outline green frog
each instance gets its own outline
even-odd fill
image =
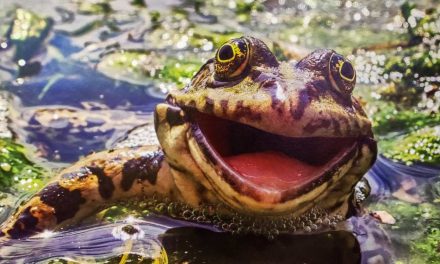
[[[351,63],[341,55],[330,49],[316,50],[295,64],[279,62],[262,40],[251,37],[241,37],[227,42],[218,49],[214,57],[206,62],[183,89],[170,92],[164,103],[157,105],[154,114],[155,129],[160,145],[119,148],[92,154],[60,172],[56,178],[21,206],[1,227],[1,236],[22,238],[47,230],[57,230],[76,223],[100,209],[113,203],[138,197],[161,197],[197,208],[209,204],[219,204],[241,214],[256,217],[291,215],[300,216],[318,208],[330,215],[350,216],[358,207],[358,201],[355,197],[355,186],[375,161],[377,149],[369,120],[360,103],[352,94],[356,80],[356,73]]]

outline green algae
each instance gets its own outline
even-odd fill
[[[15,10],[14,20],[10,25],[8,38],[12,45],[16,46],[14,61],[18,62],[22,60],[26,61],[36,54],[49,34],[53,24],[53,20],[50,18],[45,18],[25,9],[19,8]]]
[[[439,12],[438,8],[434,8],[432,7],[428,8],[424,11],[419,10],[417,4],[411,1],[406,1],[401,5],[400,10],[403,17],[405,21],[405,28],[407,29],[408,39],[409,43],[414,42],[419,43],[422,41],[421,38],[426,37],[433,37],[440,33],[440,29],[438,25],[438,18]]]
[[[26,157],[24,147],[16,143],[14,143],[12,139],[0,139],[0,190],[5,190],[11,188],[11,187],[20,191],[31,192],[40,189],[43,185],[43,177],[42,177],[44,170],[36,165]]]
[[[415,163],[421,163],[435,165],[440,165],[440,128],[430,128],[429,127],[389,140],[383,140],[380,144],[384,156],[396,161],[403,162],[408,165],[411,165]]]
[[[113,12],[113,10],[109,2],[104,0],[105,1],[82,1],[78,2],[78,10],[77,10],[79,14],[89,15],[94,14],[108,14]]]
[[[164,81],[175,83],[179,87],[181,87],[189,82],[190,78],[197,72],[201,65],[201,61],[187,60],[182,61],[175,59],[168,59],[162,69],[157,76],[160,80],[166,80]]]
[[[372,120],[374,132],[379,135],[383,135],[390,132],[408,132],[417,130],[424,127],[433,125],[440,124],[440,114],[423,112],[416,109],[402,109],[397,107],[394,103],[380,101],[374,103],[378,110],[372,115]]]
[[[202,47],[206,44],[205,40],[211,41],[213,49],[214,48],[218,48],[223,44],[231,39],[236,38],[243,36],[243,33],[238,32],[234,31],[221,31],[223,32],[218,31],[214,31],[214,32],[202,27],[198,27],[194,28],[194,33],[192,37],[191,39],[190,37],[190,43],[195,47]]]
[[[107,74],[113,78],[120,78],[137,83],[148,80],[155,81],[172,87],[170,88],[180,88],[187,84],[196,71],[200,68],[202,61],[196,58],[185,58],[185,60],[181,60],[177,58],[170,57],[166,58],[162,55],[155,52],[123,51],[110,54],[103,58],[98,66],[99,70]]]
[[[237,0],[239,1],[235,1],[235,12],[237,16],[237,21],[242,22],[247,22],[251,20],[253,11],[254,12],[262,12],[264,9],[263,1],[259,0],[248,1],[246,0]]]
[[[356,49],[360,49],[384,43],[399,42],[403,37],[401,34],[384,30],[373,30],[367,27],[362,27],[355,31],[351,29],[343,28],[336,31],[332,25],[333,23],[324,19],[320,16],[315,17],[312,17],[311,20],[307,26],[303,26],[303,20],[299,19],[295,24],[295,18],[292,18],[292,25],[284,29],[274,33],[277,39],[278,38],[285,41],[291,41],[293,36],[297,45],[312,48],[331,48],[336,50],[343,55],[350,54]]]
[[[391,51],[387,56],[383,71],[383,76],[389,76],[393,89],[386,91],[382,94],[385,100],[390,100],[411,106],[422,105],[434,112],[438,112],[438,106],[429,107],[429,104],[433,105],[435,103],[420,104],[421,99],[438,101],[435,98],[435,93],[439,88],[439,83],[437,77],[440,70],[440,48],[438,38],[440,35],[440,27],[438,23],[439,10],[435,8],[429,8],[423,11],[418,9],[415,3],[405,2],[401,7],[401,12],[404,22],[402,25],[403,29],[407,31],[404,35],[406,40],[399,45],[397,49]]]

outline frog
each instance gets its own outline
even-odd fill
[[[301,216],[318,207],[329,215],[339,215],[345,218],[359,211],[360,206],[355,194],[355,186],[374,163],[377,155],[377,146],[370,121],[360,102],[353,94],[356,81],[356,72],[350,60],[330,49],[318,49],[296,62],[280,62],[262,40],[249,36],[228,40],[218,49],[213,58],[207,60],[184,88],[171,91],[163,102],[157,105],[154,112],[154,128],[159,144],[117,148],[90,154],[62,171],[42,189],[21,205],[1,226],[1,236],[14,239],[27,237],[49,230],[62,230],[78,223],[88,216],[119,201],[163,197],[171,201],[181,202],[192,208],[199,208],[208,204],[219,204],[241,214],[256,217],[292,215]]]

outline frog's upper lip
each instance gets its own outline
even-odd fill
[[[238,192],[252,197],[257,200],[275,203],[293,199],[310,191],[317,186],[332,179],[337,169],[354,158],[357,152],[360,139],[355,137],[303,137],[286,137],[266,132],[243,124],[194,111],[191,115],[191,133],[201,151],[210,164],[217,169],[219,176]]]

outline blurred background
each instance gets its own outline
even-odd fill
[[[373,123],[380,150],[378,161],[367,177],[374,191],[366,206],[377,218],[389,241],[392,258],[398,263],[440,263],[440,48],[440,1],[342,0],[321,1],[253,0],[222,1],[218,0],[165,0],[159,1],[137,0],[74,0],[70,1],[2,0],[0,4],[0,190],[0,214],[4,218],[19,200],[43,186],[55,170],[75,161],[92,151],[98,151],[110,146],[133,128],[150,122],[154,105],[163,100],[168,90],[182,88],[205,61],[213,56],[216,49],[228,39],[248,35],[263,39],[280,60],[295,62],[316,48],[331,48],[352,60],[357,72],[356,96],[360,98]],[[122,216],[128,210],[115,209]]]

